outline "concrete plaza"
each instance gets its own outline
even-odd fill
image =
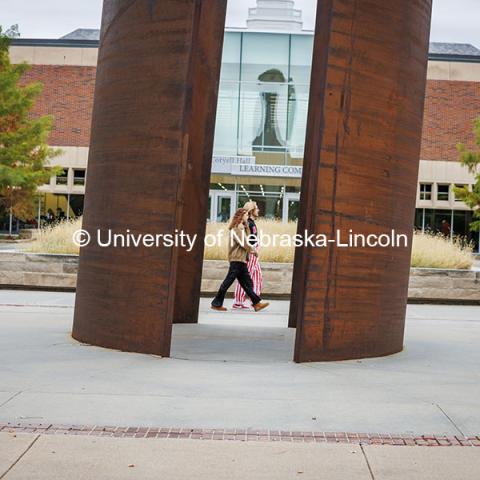
[[[198,428],[203,429],[259,429],[306,432],[362,432],[393,435],[426,435],[470,437],[480,434],[480,372],[480,306],[408,305],[404,352],[389,357],[344,362],[296,364],[291,361],[295,331],[286,329],[288,302],[276,301],[264,312],[210,312],[208,299],[202,299],[199,325],[175,325],[171,358],[120,352],[81,344],[70,338],[75,294],[0,290],[0,423]],[[302,443],[242,442],[124,438],[112,438],[0,433],[0,478],[32,478],[28,472],[40,471],[34,478],[66,478],[91,478],[88,468],[104,472],[94,478],[156,478],[164,472],[167,478],[247,478],[289,478],[409,478],[408,471],[417,478],[474,478],[480,467],[480,449],[464,447],[452,448],[395,447],[353,444],[339,445]],[[192,459],[178,471],[182,457]],[[214,468],[217,475],[206,477],[208,468]]]

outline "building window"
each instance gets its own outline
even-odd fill
[[[63,172],[56,176],[56,185],[67,185],[68,181],[68,169],[64,169]]]
[[[448,184],[438,184],[437,187],[437,200],[440,201],[449,201],[449,195],[450,185]]]
[[[432,198],[432,184],[424,183],[420,183],[420,200],[431,200]]]
[[[73,181],[74,185],[82,186],[85,185],[85,180],[86,170],[84,169],[74,169],[73,174],[74,174]]]

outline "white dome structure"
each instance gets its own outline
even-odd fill
[[[257,6],[253,8],[249,8],[249,13],[247,21],[247,30],[270,31],[295,32],[302,31],[303,24],[302,17],[302,11],[294,8],[294,0],[257,0]]]

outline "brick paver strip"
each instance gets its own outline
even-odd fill
[[[0,432],[17,433],[29,433],[55,435],[78,435],[103,436],[121,438],[163,438],[238,441],[281,441],[307,443],[342,443],[376,445],[441,447],[447,446],[480,447],[480,435],[464,437],[428,434],[424,435],[410,435],[340,432],[311,432],[247,429],[205,429],[195,428],[139,427],[83,425],[41,424],[31,423],[0,423]]]

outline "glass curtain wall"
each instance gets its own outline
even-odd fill
[[[254,156],[256,164],[293,165],[302,165],[306,130],[313,41],[313,35],[242,32],[225,32],[218,100],[214,145],[214,156]],[[213,221],[224,221],[229,209],[241,206],[249,199],[257,202],[264,217],[286,221],[298,218],[300,178],[288,179],[276,177],[248,176],[227,177],[213,174],[211,187],[208,220]],[[231,189],[225,186],[231,183]]]
[[[255,156],[257,164],[302,164],[306,129],[313,39],[313,35],[295,35],[241,32],[226,32],[225,34],[215,132],[214,155]]]

